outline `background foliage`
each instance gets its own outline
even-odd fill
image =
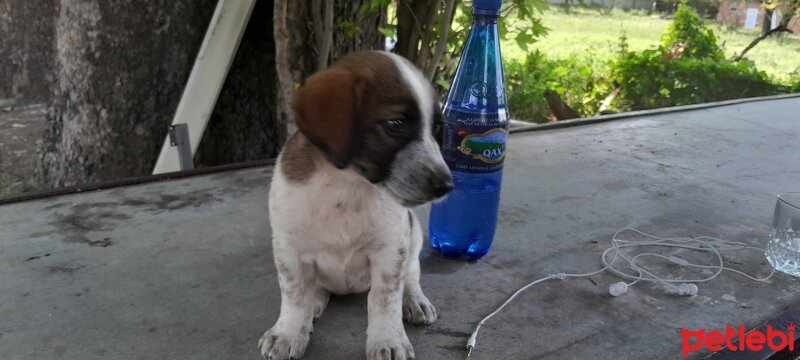
[[[659,47],[658,49],[621,53],[619,59],[612,64],[612,79],[621,89],[620,94],[615,101],[616,108],[622,110],[633,110],[693,104],[741,98],[776,94],[781,92],[779,87],[771,83],[765,73],[756,69],[751,61],[732,62],[711,58],[696,58],[686,57],[670,59],[665,48]]]
[[[628,15],[610,14],[626,21],[636,19],[631,25],[635,41],[632,45],[629,38],[623,34],[619,41],[598,47],[603,42],[595,42],[589,46],[582,43],[583,39],[593,40],[594,32],[601,31],[600,26],[575,33],[578,37],[574,43],[568,43],[563,46],[576,48],[565,51],[558,46],[559,41],[549,44],[534,44],[543,49],[523,56],[511,52],[512,56],[506,56],[506,77],[510,111],[514,118],[540,122],[552,120],[544,95],[547,90],[555,90],[566,103],[582,116],[598,115],[602,107],[606,111],[615,112],[716,101],[746,97],[770,95],[800,90],[800,64],[795,61],[775,62],[774,70],[786,71],[781,79],[771,76],[757,68],[755,61],[746,60],[735,62],[726,59],[715,32],[684,1],[670,23],[662,25],[662,35],[652,34],[652,24],[658,25],[661,21],[632,12]],[[775,51],[778,60],[793,52],[789,49],[781,50],[779,40],[768,40],[769,51]],[[584,17],[598,18],[590,13],[572,10],[572,14],[558,18],[589,23]],[[738,36],[742,38],[737,44],[745,44],[756,35],[742,36],[734,30],[727,30],[726,37]],[[800,48],[800,41],[789,37],[785,46]],[[767,57],[752,57],[763,64]],[[731,54],[741,50],[738,46],[729,50]],[[599,36],[609,36],[612,29]],[[653,39],[648,47],[646,38]],[[554,41],[547,37],[543,42]],[[564,27],[576,27],[570,23]]]
[[[677,11],[673,14],[673,20],[668,26],[661,39],[661,44],[664,48],[679,47],[684,49],[682,56],[688,58],[711,59],[721,59],[723,54],[717,43],[717,38],[712,30],[707,28],[695,10],[684,1],[679,4]]]
[[[512,117],[541,123],[549,121],[551,114],[544,96],[546,90],[553,90],[560,94],[563,100],[567,103],[582,116],[592,116],[597,112],[603,99],[612,89],[611,85],[607,76],[610,70],[607,63],[598,60],[590,54],[582,58],[560,59],[549,59],[540,52],[536,51],[528,55],[524,61],[512,61],[507,64],[505,70],[506,79],[507,99]]]

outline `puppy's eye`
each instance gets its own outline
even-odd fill
[[[399,119],[392,119],[382,124],[386,132],[390,135],[398,135],[403,134],[406,130],[407,126],[407,122],[403,119],[397,118]]]

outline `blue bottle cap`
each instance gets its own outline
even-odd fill
[[[473,0],[473,15],[499,16],[502,4],[502,0]]]

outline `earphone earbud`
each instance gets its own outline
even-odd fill
[[[615,297],[626,293],[628,289],[628,285],[624,282],[619,282],[613,284],[609,286],[609,294]]]
[[[698,293],[698,289],[697,285],[690,283],[683,283],[676,286],[672,285],[676,291],[678,295],[685,296],[693,296]],[[617,297],[623,294],[627,293],[629,287],[627,283],[623,282],[618,282],[609,286],[609,294],[615,297]]]
[[[678,293],[678,295],[687,296],[693,296],[697,294],[698,293],[698,289],[697,285],[689,283],[683,283],[678,285],[677,289]]]

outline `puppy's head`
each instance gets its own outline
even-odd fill
[[[441,112],[432,86],[410,62],[396,55],[386,52],[371,51],[354,53],[344,57],[329,68],[310,77],[297,93],[292,103],[298,127],[308,140],[322,151],[334,166],[340,169],[350,168],[389,194],[403,206],[416,206],[444,196],[453,186],[451,174],[443,159],[437,142],[441,140]]]

